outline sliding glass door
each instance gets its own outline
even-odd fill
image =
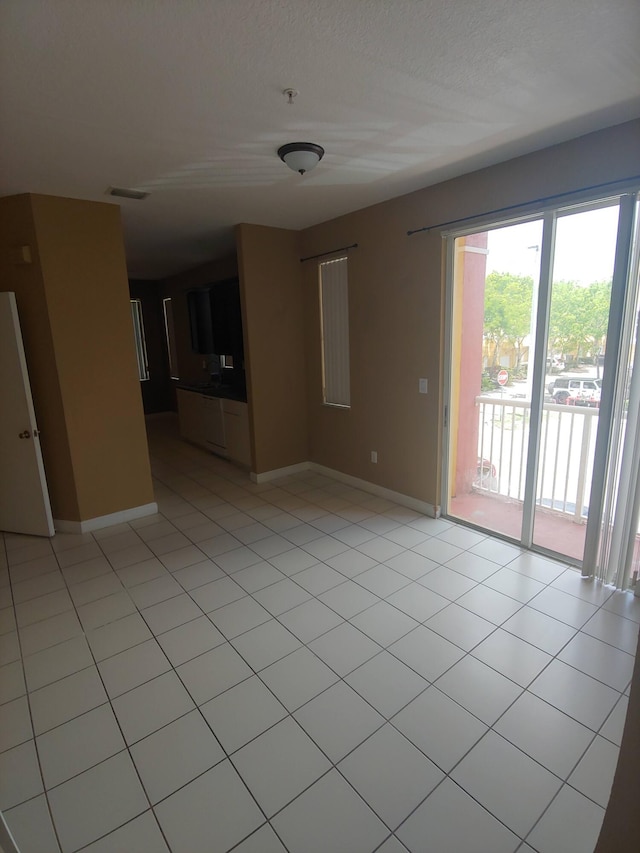
[[[630,311],[629,292],[632,281],[629,264],[634,200],[626,196],[548,212],[541,216],[449,237],[449,324],[450,334],[443,507],[445,514],[546,553],[560,555],[578,564],[594,563],[605,511],[604,494],[613,439],[620,443],[620,407],[612,404],[620,395],[620,370],[626,374],[633,343],[621,333]]]

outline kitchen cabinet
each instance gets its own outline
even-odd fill
[[[246,403],[234,400],[224,399],[223,404],[224,427],[227,453],[228,457],[247,467],[251,467],[251,459],[248,412],[248,407]]]
[[[180,436],[185,439],[249,468],[251,464],[248,411],[248,406],[246,402],[208,395],[189,390],[178,388],[177,396]]]

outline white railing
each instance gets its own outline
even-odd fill
[[[597,430],[598,408],[544,403],[536,497],[536,505],[570,516],[578,523],[586,522]],[[530,402],[479,395],[476,399],[479,409],[478,458],[484,460],[473,488],[519,501],[524,499],[525,477],[530,414]]]

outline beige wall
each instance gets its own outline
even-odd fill
[[[589,186],[639,174],[640,122],[635,121],[492,167],[356,212],[301,232],[301,250],[304,257],[357,242],[360,246],[349,253],[349,288],[352,407],[345,412],[321,405],[317,263],[303,263],[308,399],[309,457],[313,461],[438,506],[440,500],[441,433],[444,309],[444,244],[438,230],[408,237],[406,231],[566,192],[574,192]],[[418,378],[428,378],[430,392],[425,396],[418,393]],[[378,465],[370,463],[370,450],[378,451]]]
[[[243,224],[236,229],[245,348],[245,360],[251,432],[253,472],[260,473],[299,463],[308,460],[307,438],[303,307],[298,233],[280,229]]]
[[[43,453],[55,518],[68,521],[87,520],[153,502],[153,494],[140,390],[136,366],[125,259],[118,206],[45,196],[34,195],[2,200],[7,209],[18,209],[25,223],[31,220],[30,244],[36,260],[30,273],[13,270],[8,283],[16,290],[37,415],[42,435]],[[37,285],[32,290],[28,277]]]

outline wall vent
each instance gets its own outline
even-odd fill
[[[112,196],[137,200],[143,200],[147,198],[150,193],[129,188],[115,187],[109,187],[107,190],[107,194]]]

